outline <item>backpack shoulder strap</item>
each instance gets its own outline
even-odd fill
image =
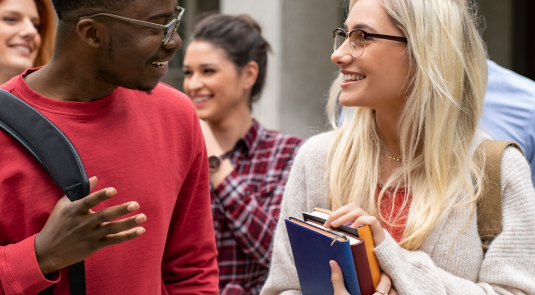
[[[0,89],[0,128],[10,135],[29,151],[64,192],[70,201],[75,201],[83,198],[89,194],[90,190],[89,182],[81,159],[75,148],[68,138],[62,131],[43,115],[31,106],[6,90]],[[85,272],[85,263],[81,261],[69,267],[70,293],[74,295],[86,295]],[[53,295],[55,284],[39,293],[41,295]]]
[[[90,187],[88,179],[81,159],[72,143],[63,132],[43,115],[35,109],[17,97],[7,91],[0,89],[0,128],[9,134],[28,150],[47,172],[64,192],[71,201],[80,199],[88,195]]]
[[[513,146],[522,152],[522,149],[515,142],[507,141],[487,140],[480,144],[475,154],[475,161],[484,167],[485,176],[483,192],[477,202],[477,210],[478,216],[477,221],[479,234],[482,241],[483,248],[487,250],[489,245],[492,241],[502,230],[502,210],[501,171],[501,161],[504,150],[509,146]]]

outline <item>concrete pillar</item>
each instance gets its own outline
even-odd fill
[[[247,13],[259,22],[262,27],[264,35],[272,45],[273,53],[270,57],[266,86],[262,98],[254,107],[254,116],[264,125],[268,128],[304,137],[308,137],[324,129],[327,123],[324,110],[325,102],[325,97],[334,73],[338,69],[330,62],[330,56],[332,52],[332,31],[342,24],[342,6],[340,0],[271,0],[267,1],[249,0],[221,0],[220,4],[221,12],[228,14],[238,14]]]

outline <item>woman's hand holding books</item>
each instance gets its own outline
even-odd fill
[[[385,234],[381,225],[379,221],[375,216],[371,216],[365,212],[362,208],[354,204],[350,204],[343,206],[331,213],[324,225],[325,228],[336,227],[343,225],[351,224],[350,227],[357,228],[362,225],[369,225],[371,230],[375,246],[376,247],[380,245],[385,239]]]

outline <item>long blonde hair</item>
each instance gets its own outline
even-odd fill
[[[487,77],[486,50],[475,23],[475,4],[468,4],[463,0],[382,0],[383,5],[393,24],[401,30],[408,39],[407,56],[410,63],[411,72],[406,83],[408,89],[405,104],[399,123],[401,156],[404,160],[401,168],[396,170],[386,183],[379,183],[380,170],[379,163],[383,142],[378,133],[373,109],[357,107],[351,119],[346,118],[340,128],[336,128],[336,112],[339,107],[337,100],[340,93],[341,76],[332,84],[328,106],[328,115],[335,130],[335,138],[329,154],[326,175],[329,185],[330,200],[333,210],[349,203],[355,203],[372,215],[378,216],[385,222],[394,220],[398,217],[392,212],[389,217],[380,215],[379,206],[386,192],[392,190],[405,192],[404,206],[408,206],[408,196],[412,198],[406,225],[400,245],[406,249],[413,250],[418,249],[433,227],[446,216],[451,209],[461,205],[473,204],[482,190],[482,169],[475,164],[470,154],[470,150],[482,109]],[[377,197],[376,191],[380,184],[383,188]],[[350,7],[357,1],[351,0]]]

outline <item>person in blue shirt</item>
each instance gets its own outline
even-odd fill
[[[514,72],[504,68],[489,60],[488,63],[488,78],[487,91],[485,96],[483,114],[480,120],[480,127],[495,139],[500,140],[509,140],[517,142],[522,148],[529,163],[532,169],[532,180],[535,184],[535,175],[533,171],[535,168],[535,82]]]
[[[532,181],[535,183],[535,152],[535,82],[514,72],[504,68],[492,61],[487,60],[488,70],[488,78],[487,89],[484,101],[484,107],[482,116],[479,123],[481,129],[491,135],[493,139],[500,140],[510,140],[518,143],[522,149],[532,169]],[[344,110],[343,109],[338,122],[340,126],[344,118]],[[352,115],[352,111],[349,107],[348,112]]]

